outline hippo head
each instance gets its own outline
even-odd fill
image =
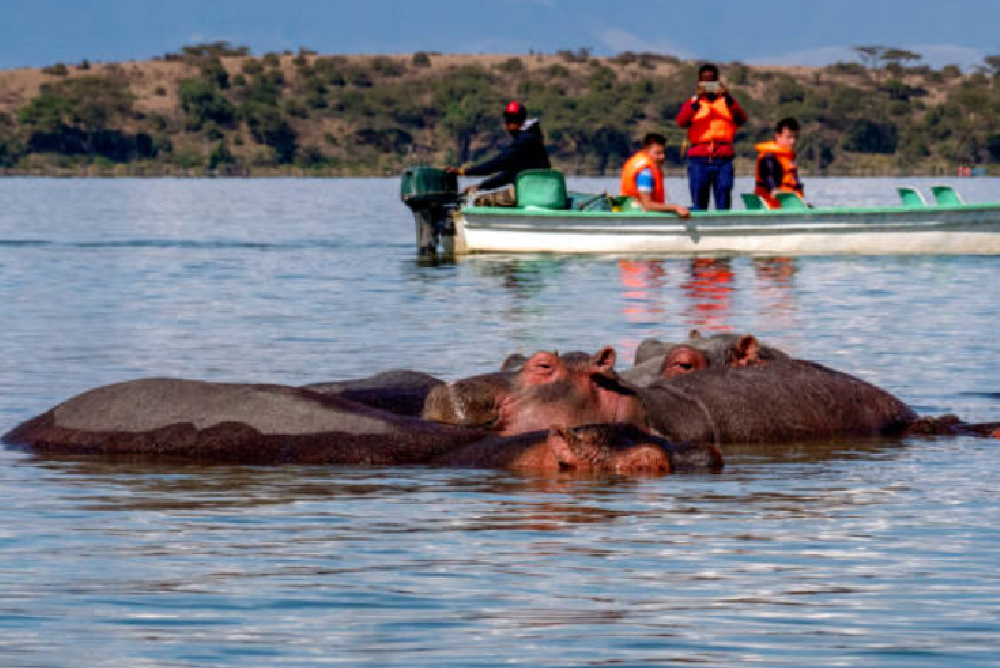
[[[634,391],[621,384],[614,370],[616,357],[614,349],[607,347],[588,359],[560,357],[557,353],[540,352],[533,355],[515,377],[512,389],[500,402],[497,427],[502,434],[509,435],[543,429],[552,424],[561,424],[569,427],[598,422],[619,422],[646,425],[646,415],[642,401]]]
[[[722,455],[716,446],[709,444],[696,445],[686,444],[677,445],[630,424],[594,424],[568,429],[559,425],[550,428],[547,444],[560,469],[607,472],[625,475],[655,475],[695,469],[718,470],[722,468]]]
[[[498,420],[500,402],[512,392],[517,372],[505,371],[479,375],[463,379],[435,387],[427,394],[421,416],[425,419],[441,423],[474,427],[495,428]]]
[[[670,378],[713,367],[739,367],[760,365],[772,360],[788,357],[783,353],[770,347],[763,347],[753,334],[740,335],[722,334],[703,339],[697,330],[692,330],[687,343],[677,344],[667,348],[660,371],[660,378]]]
[[[646,421],[642,401],[632,390],[621,384],[614,370],[615,351],[608,347],[593,356],[575,354],[563,356],[553,352],[539,352],[530,357],[517,372],[504,371],[465,379],[437,387],[428,396],[422,416],[426,419],[453,424],[488,427],[506,435],[518,434],[547,428],[554,423],[569,427],[596,422],[627,422],[644,425]]]

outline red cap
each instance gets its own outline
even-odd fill
[[[504,111],[505,119],[509,122],[523,122],[526,117],[526,109],[522,104],[515,100],[508,103]]]

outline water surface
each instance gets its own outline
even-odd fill
[[[725,473],[648,479],[536,477],[484,471],[299,467],[189,467],[78,458],[51,459],[0,449],[0,481],[7,499],[0,536],[0,666],[564,666],[685,664],[795,666],[988,666],[1000,650],[1000,507],[996,501],[997,443],[973,439],[911,439],[899,442],[732,449]],[[616,347],[623,367],[644,337],[677,338],[689,330],[753,332],[769,342],[882,385],[925,414],[956,413],[968,420],[1000,420],[1000,370],[996,336],[1000,257],[631,258],[478,256],[453,263],[419,263],[413,255],[413,223],[392,180],[72,180],[0,179],[0,432],[87,388],[154,375],[296,384],[364,376],[391,368],[413,368],[450,379],[494,369],[508,353]],[[893,202],[893,180],[810,180],[809,198],[818,204]],[[1000,180],[950,180],[972,202],[1000,201]],[[611,180],[580,180],[570,185],[585,190],[614,189]],[[672,179],[669,189],[682,200],[683,183]]]

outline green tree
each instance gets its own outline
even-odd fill
[[[19,123],[29,134],[28,146],[30,150],[39,152],[52,151],[68,154],[104,155],[112,159],[127,159],[127,156],[152,147],[145,144],[141,146],[137,143],[137,135],[128,135],[119,128],[120,124],[133,116],[133,96],[125,83],[117,79],[100,77],[85,77],[77,79],[70,79],[42,86],[40,94],[19,110],[17,115]]]
[[[236,117],[235,109],[231,102],[217,89],[212,81],[204,78],[199,77],[181,80],[178,90],[178,94],[181,106],[187,117],[187,128],[193,131],[200,131],[204,125],[210,121],[222,126],[231,127]]]
[[[258,143],[269,146],[274,149],[276,161],[280,164],[288,164],[293,162],[297,148],[297,134],[276,108],[258,103],[253,103],[244,108],[244,115],[249,129],[254,140]]]
[[[896,125],[890,122],[880,123],[864,119],[855,119],[848,128],[843,141],[843,148],[848,151],[882,154],[892,154],[896,151],[898,140],[898,133]]]

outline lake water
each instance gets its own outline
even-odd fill
[[[366,666],[670,666],[1000,666],[1000,565],[999,441],[952,438],[730,450],[725,473],[648,479],[537,477],[483,471],[298,467],[191,467],[48,457],[0,449],[0,667]],[[1000,420],[999,257],[676,258],[478,257],[434,265],[415,261],[412,217],[398,201],[398,183],[388,180],[0,180],[0,433],[87,388],[151,375],[296,384],[361,377],[392,368],[412,368],[451,379],[495,369],[507,353],[616,347],[623,368],[644,337],[677,338],[689,330],[751,332],[773,344],[875,382],[929,415],[953,412],[970,421]],[[893,202],[894,181],[829,179],[808,182],[810,199],[819,204]],[[951,180],[970,202],[1000,201],[1000,180]],[[614,189],[613,181],[580,179],[570,185],[583,190]],[[684,183],[671,179],[669,189],[683,202]]]

